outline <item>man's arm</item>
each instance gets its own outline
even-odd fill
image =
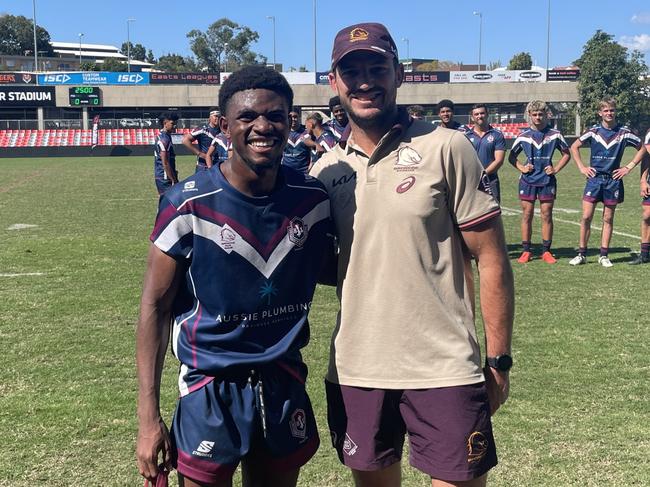
[[[586,178],[595,177],[596,173],[595,169],[591,167],[586,167],[583,162],[580,155],[580,149],[583,145],[582,141],[578,137],[570,147],[570,152],[573,159],[574,159],[579,170]]]
[[[506,250],[504,231],[500,217],[496,217],[469,229],[461,231],[463,238],[470,252],[477,259],[480,284],[480,304],[484,325],[486,344],[486,355],[491,358],[505,353],[511,354],[511,347],[514,313],[514,291],[513,276]],[[496,370],[486,365],[485,370],[486,385],[492,414],[506,401],[509,393],[509,373]]]
[[[632,160],[625,166],[619,168],[613,171],[612,175],[613,179],[621,179],[625,176],[631,172],[631,170],[643,160],[646,153],[646,147],[641,143],[640,147],[635,154]]]
[[[650,195],[650,185],[648,182],[648,178],[650,170],[650,144],[646,145],[647,152],[645,157],[643,158],[641,166],[641,171],[640,192],[642,199]]]
[[[159,404],[160,400],[160,384],[165,355],[169,339],[171,316],[171,307],[181,275],[181,268],[176,261],[152,244],[150,248],[141,299],[139,320],[136,335],[136,359],[139,387],[137,411],[139,426],[136,448],[137,463],[141,475],[153,483],[158,473],[158,456],[162,453],[163,462],[167,468],[171,468],[171,445],[167,428],[160,414]]]
[[[485,169],[485,171],[488,175],[496,173],[503,164],[505,157],[505,150],[494,150],[494,159]]]
[[[519,151],[513,146],[509,154],[508,158],[508,162],[518,170],[522,173],[526,174],[526,173],[534,171],[534,166],[527,161],[525,165],[519,162],[518,157]]]
[[[213,154],[216,149],[216,139],[214,139],[212,143],[210,145],[206,154],[205,160],[208,168],[211,168],[213,164]]]
[[[182,140],[182,144],[192,153],[198,157],[202,158],[202,159],[206,160],[206,154],[201,152],[199,148],[198,149],[198,144],[193,144],[195,138],[190,132],[184,135]]]
[[[553,175],[559,173],[566,165],[570,161],[571,157],[570,152],[562,153],[562,156],[556,165],[550,165],[545,168],[545,172],[549,175]]]
[[[170,179],[172,183],[172,185],[178,183],[178,180],[175,172],[171,168],[169,161],[169,153],[167,150],[163,151],[161,149],[160,153],[162,165],[165,172]]]

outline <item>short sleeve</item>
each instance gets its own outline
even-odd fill
[[[158,212],[150,239],[153,244],[157,246],[160,250],[174,258],[181,259],[186,259],[191,255],[193,240],[193,231],[191,225],[191,214],[184,214],[179,211],[164,194],[160,199]]]
[[[449,193],[448,204],[454,220],[460,229],[464,230],[495,217],[500,214],[500,206],[490,191],[490,182],[471,144],[461,133],[455,132],[450,140],[449,160],[444,161]]]
[[[521,138],[517,137],[513,143],[511,150],[512,153],[516,155],[520,154],[523,148],[521,142]]]
[[[494,145],[495,150],[504,150],[506,149],[506,145],[504,136],[502,132],[500,131],[496,131],[495,136],[495,147]]]

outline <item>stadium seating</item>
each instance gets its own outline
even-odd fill
[[[0,130],[0,147],[48,147],[71,146],[92,146],[92,130],[70,129],[54,129],[52,130]],[[97,146],[123,146],[153,145],[159,130],[152,128],[136,129],[99,129]],[[502,131],[506,139],[515,139],[522,129],[527,127],[527,123],[503,123],[492,125]],[[181,134],[189,133],[191,129],[186,128],[176,130]]]

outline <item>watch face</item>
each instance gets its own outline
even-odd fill
[[[497,357],[496,360],[497,364],[496,368],[499,370],[503,371],[507,371],[512,367],[513,361],[511,356],[507,355],[504,354]]]

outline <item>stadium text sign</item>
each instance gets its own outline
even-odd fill
[[[556,69],[552,70],[547,70],[547,81],[577,81],[580,73],[579,69]]]
[[[53,87],[16,87],[0,86],[0,107],[28,107],[51,106],[56,106],[55,91]]]
[[[82,85],[86,84],[95,85],[134,85],[149,84],[149,73],[124,73],[102,72],[85,72],[83,73],[51,73],[38,75],[39,84],[44,85]]]
[[[150,84],[219,84],[220,78],[218,73],[149,73],[150,79]]]
[[[435,71],[419,72],[404,72],[404,83],[448,83],[450,80],[450,72],[446,71]]]

